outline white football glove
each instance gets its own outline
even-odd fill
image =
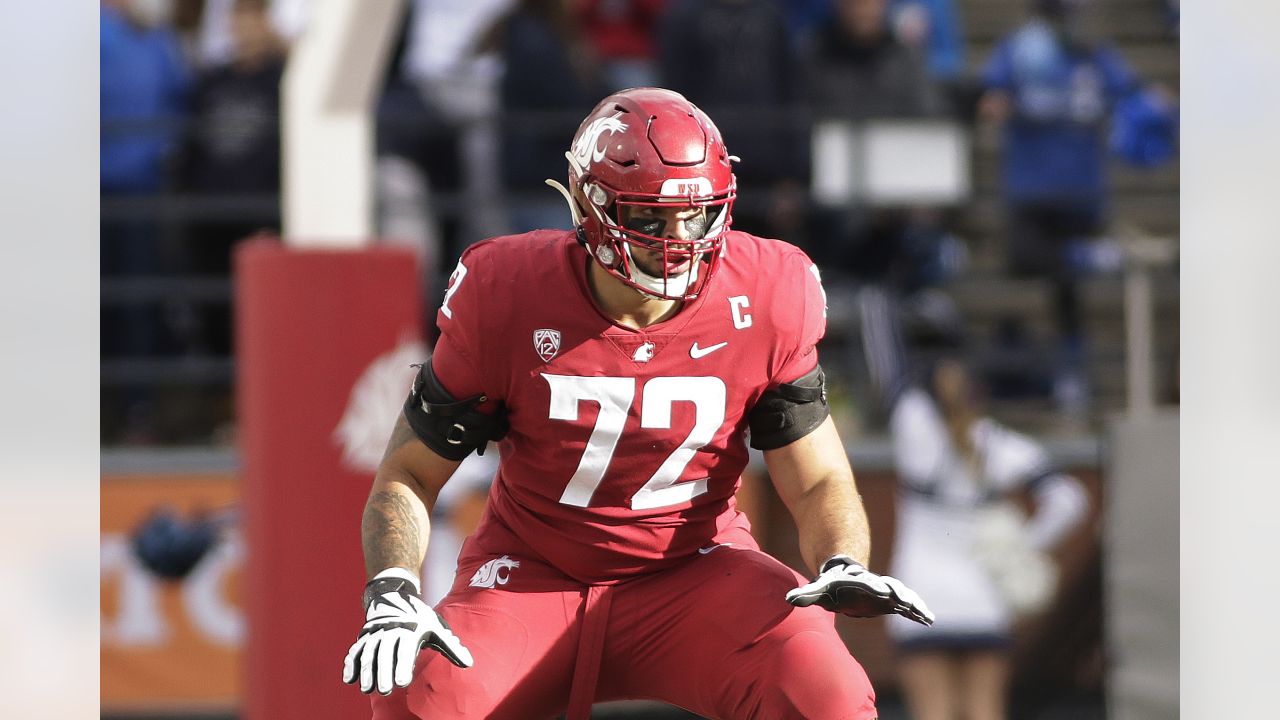
[[[366,623],[344,659],[343,682],[351,684],[359,680],[361,692],[370,693],[376,685],[379,694],[388,695],[394,687],[407,687],[412,680],[417,653],[424,646],[431,647],[457,666],[465,668],[473,665],[472,655],[452,632],[445,620],[421,599],[416,576],[402,568],[391,568],[376,575],[365,587]]]
[[[918,594],[893,577],[875,574],[848,556],[835,555],[823,563],[818,577],[812,582],[788,592],[785,599],[794,606],[803,607],[816,604],[824,609],[853,617],[866,618],[895,613],[926,626],[934,623],[934,615]]]

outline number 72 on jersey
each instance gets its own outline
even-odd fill
[[[719,377],[655,377],[643,384],[640,426],[646,429],[671,429],[673,403],[677,401],[693,402],[695,409],[695,422],[688,436],[664,461],[640,490],[631,497],[630,505],[633,510],[649,510],[683,503],[707,491],[707,478],[681,483],[677,482],[698,449],[709,443],[725,420],[726,404],[726,385]],[[636,394],[636,379],[632,377],[589,377],[543,374],[550,387],[549,419],[574,422],[578,420],[580,402],[598,403],[599,412],[582,457],[560,498],[560,503],[587,508],[596,489],[602,481],[612,459]]]

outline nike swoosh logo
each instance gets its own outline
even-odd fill
[[[728,341],[724,341],[717,344],[703,348],[699,348],[698,343],[694,342],[689,351],[692,358],[697,359],[705,356],[728,345]]]
[[[719,548],[719,547],[732,546],[732,543],[723,543],[704,548],[698,548],[698,554],[705,555]]]

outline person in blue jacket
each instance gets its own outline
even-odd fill
[[[1104,232],[1109,191],[1106,174],[1108,125],[1117,104],[1141,90],[1138,79],[1116,49],[1086,38],[1080,28],[1079,10],[1083,0],[1034,0],[1034,17],[999,42],[985,66],[982,77],[985,91],[978,108],[982,119],[1002,126],[1001,188],[1007,214],[1009,268],[1015,276],[1049,278],[1054,284],[1054,309],[1061,347],[1061,362],[1055,373],[1055,395],[1064,410],[1080,410],[1087,403],[1088,389],[1083,373],[1085,346],[1079,307],[1078,280],[1089,267],[1080,261],[1089,242]]]

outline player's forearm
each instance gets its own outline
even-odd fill
[[[425,555],[430,524],[428,507],[422,496],[414,488],[414,482],[411,478],[399,477],[394,473],[380,472],[365,507],[362,522],[362,541],[367,575],[370,579],[379,572],[390,567],[398,567],[418,572]]]
[[[832,471],[813,485],[796,501],[793,512],[798,528],[801,553],[807,564],[815,571],[828,558],[836,554],[848,555],[864,565],[869,564],[870,548],[870,535],[867,517],[851,473]]]
[[[832,419],[828,416],[818,428],[796,441],[777,449],[766,451],[764,457],[779,496],[790,510],[798,529],[802,557],[816,571],[824,561],[835,554],[848,555],[865,565],[870,555],[870,540],[867,520],[842,441]]]

